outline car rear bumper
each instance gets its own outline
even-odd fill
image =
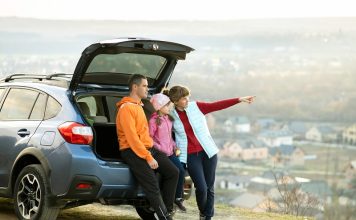
[[[137,182],[133,176],[127,164],[118,161],[112,162],[104,161],[97,158],[93,152],[90,146],[65,144],[54,151],[49,157],[49,161],[51,161],[51,174],[50,178],[52,194],[59,198],[75,200],[73,199],[97,199],[101,198],[132,199],[138,198],[143,196],[143,193]],[[80,184],[84,184],[84,187],[80,187]]]

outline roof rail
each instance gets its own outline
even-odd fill
[[[55,74],[51,74],[46,76],[46,80],[49,80],[54,78],[59,79],[57,78],[64,79],[68,79],[70,80],[72,78],[73,74],[57,73],[53,73]]]
[[[68,81],[72,78],[72,74],[56,73],[48,75],[40,74],[15,74],[9,75],[4,78],[0,79],[0,82],[8,82],[13,80],[22,79],[35,79],[39,81],[55,79],[60,80],[58,79],[62,79]]]
[[[44,79],[46,75],[34,74],[11,74],[13,75],[9,75],[2,79],[0,80],[3,82],[8,82],[12,80],[21,79],[39,79],[37,80],[42,81],[42,79]]]

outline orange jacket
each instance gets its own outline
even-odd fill
[[[120,148],[120,150],[131,148],[134,153],[139,157],[144,159],[148,162],[153,160],[152,154],[147,150],[153,147],[153,141],[149,134],[149,130],[148,123],[147,119],[142,107],[143,103],[136,100],[130,97],[124,97],[121,101],[116,104],[118,111],[116,119],[116,126]]]

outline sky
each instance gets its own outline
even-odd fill
[[[356,13],[354,0],[178,0],[174,1],[170,0],[100,0],[96,1],[88,0],[0,0],[0,17],[21,17],[46,19],[77,20],[179,20],[229,20],[259,18],[279,18],[302,17],[356,17]]]

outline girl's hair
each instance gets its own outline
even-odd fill
[[[158,116],[155,121],[157,125],[161,125],[161,117],[158,112],[159,110],[157,112]],[[172,116],[169,114],[167,114],[169,120],[173,122],[174,120],[173,116]]]
[[[166,95],[170,98],[173,103],[177,102],[182,98],[190,95],[190,92],[188,88],[183,86],[177,85],[178,86],[174,86],[170,89],[166,89],[168,88],[163,89],[162,93]]]
[[[159,113],[159,110],[157,110],[158,117],[157,117],[155,121],[157,125],[161,125],[161,117]],[[167,114],[169,120],[173,122],[174,120],[173,116],[172,116],[169,114]],[[162,93],[164,94],[163,91]]]

